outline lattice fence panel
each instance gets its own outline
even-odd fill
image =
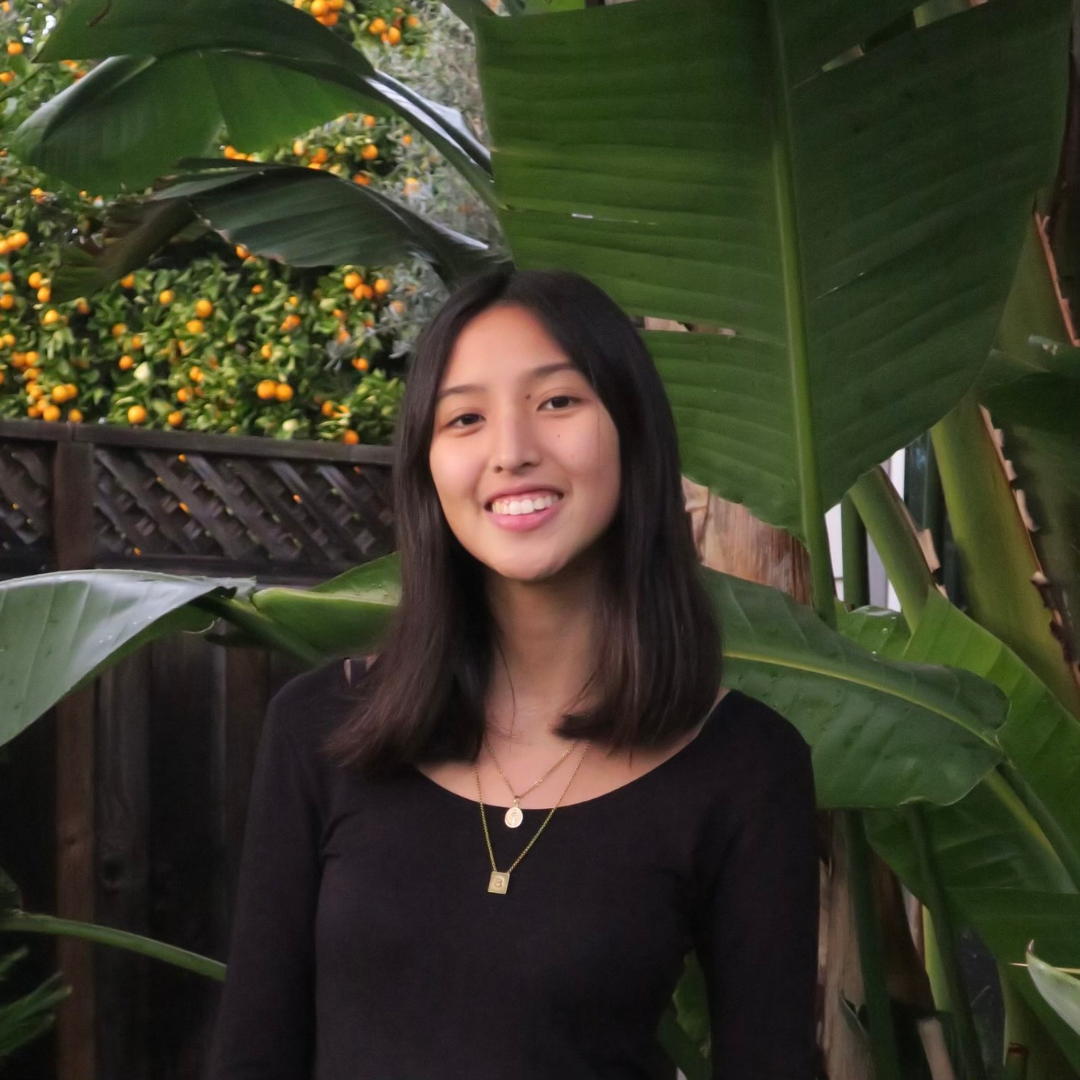
[[[51,502],[51,446],[47,444],[0,442],[0,574],[25,574],[42,572],[48,569],[52,545]]]

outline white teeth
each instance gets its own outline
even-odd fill
[[[494,513],[516,515],[527,514],[547,508],[560,499],[560,495],[552,493],[540,497],[520,499],[498,499],[493,502],[492,507]]]

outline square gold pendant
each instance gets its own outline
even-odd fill
[[[509,872],[503,872],[493,871],[490,877],[488,889],[489,892],[506,894],[509,881]]]

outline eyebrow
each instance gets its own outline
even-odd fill
[[[567,362],[556,362],[537,367],[528,372],[526,377],[530,382],[563,370],[578,370],[574,364]],[[461,384],[452,387],[448,387],[438,393],[436,399],[436,406],[449,396],[455,394],[484,391],[484,387],[479,384]]]

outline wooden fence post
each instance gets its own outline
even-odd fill
[[[56,706],[56,819],[57,837],[56,904],[58,917],[93,922],[95,883],[94,790],[94,686],[64,697]],[[52,524],[57,571],[85,569],[93,566],[93,445],[87,442],[74,442],[70,437],[57,440],[53,462]],[[94,945],[63,935],[57,941],[57,964],[73,993],[57,1009],[57,1052],[58,1076],[95,1080]]]

